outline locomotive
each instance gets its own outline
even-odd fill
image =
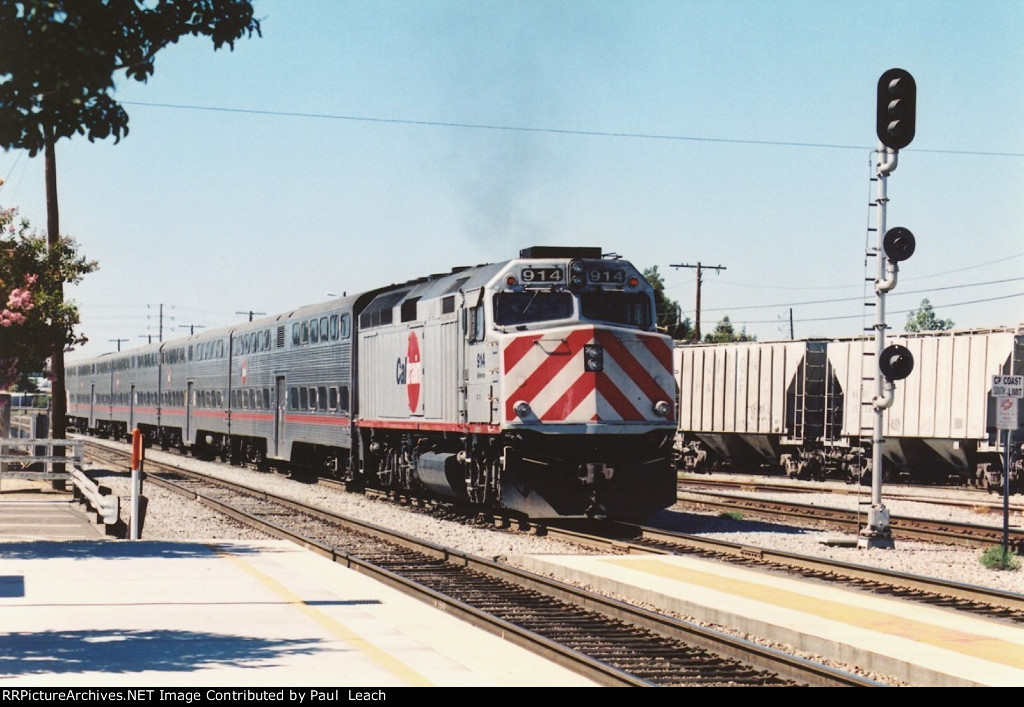
[[[873,384],[877,369],[874,337],[680,345],[673,356],[680,389],[676,451],[679,468],[703,472],[719,465],[752,468],[808,479],[840,478],[849,481],[870,480],[873,413]],[[991,376],[1024,373],[1024,326],[898,334],[887,338],[912,352],[915,371],[895,388],[893,405],[885,413],[882,475],[885,480],[976,485],[999,490],[1003,489],[1003,432],[996,427],[996,400],[991,394]],[[1009,469],[1011,491],[1024,491],[1024,455],[1019,441],[1011,446]],[[1018,411],[1018,428],[1024,420],[1023,410]]]
[[[522,250],[518,259],[469,267],[339,298],[255,321],[67,364],[68,415],[71,428],[107,437],[127,438],[137,427],[149,443],[263,468],[276,466],[336,477],[354,486],[421,493],[538,518],[644,519],[675,502],[674,438],[676,389],[671,339],[656,332],[652,287],[629,261],[604,257],[600,248],[539,246]]]

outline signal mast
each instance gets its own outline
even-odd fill
[[[916,107],[916,82],[910,73],[902,69],[894,68],[882,73],[877,86],[876,132],[880,143],[877,149],[877,219],[876,230],[878,241],[875,252],[877,265],[875,283],[875,352],[878,368],[874,373],[875,395],[871,402],[874,414],[872,445],[872,493],[867,522],[858,539],[858,546],[864,548],[894,548],[888,510],[883,504],[881,496],[885,411],[894,403],[895,381],[905,379],[913,371],[913,355],[905,347],[897,345],[885,346],[885,295],[896,287],[899,263],[909,258],[915,250],[915,238],[907,228],[897,227],[886,231],[887,178],[896,169],[899,150],[907,146],[915,137]]]

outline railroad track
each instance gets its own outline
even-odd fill
[[[351,518],[347,518],[254,489],[147,461],[145,480],[193,497],[241,522],[283,538],[415,596],[608,686],[709,686],[732,685],[767,686],[819,685],[830,686],[874,686],[875,681],[750,642],[500,563],[432,544]],[[104,463],[114,463],[110,448],[103,448]]]
[[[863,528],[867,512],[805,504],[773,498],[761,498],[709,491],[693,490],[679,493],[679,504],[699,509],[725,513],[734,512],[770,520],[829,528],[856,534]],[[944,520],[891,515],[889,519],[890,529],[894,539],[915,540],[971,547],[987,548],[1002,543],[1003,527],[994,525],[983,525]],[[1024,529],[1008,528],[1007,536],[1010,546],[1020,551],[1024,548]]]
[[[870,497],[871,487],[837,482],[798,481],[780,478],[758,478],[746,475],[732,476],[711,476],[691,474],[680,474],[678,488],[693,491],[740,491],[749,493],[802,494],[834,494],[838,496]],[[1002,513],[1004,506],[1002,495],[976,488],[962,487],[929,487],[898,484],[888,484],[883,487],[883,494],[886,498],[919,503],[980,510],[991,513]],[[1012,512],[1024,512],[1024,501],[1015,495],[1006,504]]]

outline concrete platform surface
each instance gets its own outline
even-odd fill
[[[862,592],[834,587],[826,583],[794,580],[778,574],[685,556],[580,556],[546,555],[517,557],[528,569],[584,584],[700,620],[738,628],[757,635],[773,635],[785,643],[825,657],[898,678],[916,686],[1024,686],[1024,626]]]
[[[284,541],[195,543],[102,540],[59,542],[0,542],[0,686],[215,687],[372,687],[459,686],[488,687],[589,686],[592,682],[358,573]]]
[[[107,538],[105,526],[97,522],[95,515],[87,511],[83,505],[75,501],[71,490],[53,488],[53,482],[4,478],[0,478],[0,543],[12,541],[96,539]]]

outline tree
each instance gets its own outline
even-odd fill
[[[657,264],[643,271],[643,275],[654,289],[656,312],[656,324],[658,330],[664,332],[676,340],[685,340],[691,338],[693,334],[693,330],[689,317],[681,317],[681,311],[677,302],[666,295],[664,289],[664,281],[658,270]]]
[[[719,343],[736,342],[755,341],[756,337],[747,334],[745,328],[737,334],[730,320],[729,316],[725,316],[717,323],[713,332],[704,336],[704,343]]]
[[[919,308],[909,313],[907,319],[905,326],[905,332],[941,331],[951,329],[954,325],[953,321],[949,319],[939,319],[935,314],[932,306],[929,300],[926,298],[921,301]]]
[[[96,269],[96,263],[77,255],[75,242],[68,238],[59,239],[56,248],[50,248],[47,239],[32,230],[28,221],[18,218],[16,208],[0,209],[0,306],[0,380],[0,389],[19,384],[24,387],[29,376],[44,372],[46,359],[51,356],[54,331],[58,334],[65,346],[84,344],[86,339],[74,331],[79,319],[77,307],[56,294],[61,288],[54,284],[77,284],[84,275]]]
[[[48,248],[59,252],[61,245],[57,191],[55,144],[59,139],[83,133],[91,141],[113,137],[117,143],[128,131],[128,114],[112,97],[115,75],[122,70],[129,79],[145,82],[153,73],[156,53],[185,36],[207,36],[217,49],[234,46],[234,41],[261,31],[249,0],[0,0],[0,145],[5,149],[26,149],[32,157],[43,151],[45,159]],[[51,338],[53,384],[52,437],[60,439],[65,437],[66,398],[64,372],[65,333],[55,323]],[[53,296],[63,301],[62,282],[57,281]]]

